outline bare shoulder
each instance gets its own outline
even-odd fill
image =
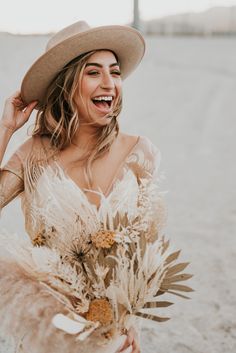
[[[151,141],[148,137],[141,135],[131,135],[121,132],[119,134],[119,143],[122,147],[127,149],[127,150],[131,149],[137,145],[138,145],[139,149],[150,153],[156,152],[156,151],[160,149],[157,147],[156,143]]]
[[[131,149],[139,142],[140,136],[135,135],[131,135],[121,132],[119,134],[119,144],[128,151]]]

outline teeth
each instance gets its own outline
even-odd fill
[[[101,97],[96,97],[92,99],[99,101],[103,100],[108,101],[112,101],[113,97],[112,99],[112,96],[99,96]]]

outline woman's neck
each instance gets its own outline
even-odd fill
[[[78,131],[73,138],[72,143],[73,144],[78,148],[79,148],[82,150],[87,150],[89,149],[96,144],[97,128],[93,126],[90,126],[80,125]]]

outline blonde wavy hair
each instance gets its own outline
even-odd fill
[[[89,58],[99,50],[95,50],[88,53],[83,54],[77,57],[65,65],[48,87],[44,101],[37,113],[35,124],[33,128],[32,135],[43,136],[49,137],[51,146],[56,147],[56,150],[62,150],[71,144],[77,130],[80,124],[80,119],[76,102],[76,94],[81,94],[80,89],[81,82],[84,69]],[[94,161],[104,155],[110,148],[119,131],[119,126],[117,118],[121,111],[122,107],[122,96],[118,96],[115,102],[111,120],[109,124],[105,126],[97,127],[94,138],[95,144],[91,150],[81,159],[84,163],[85,178],[91,188],[92,180],[91,166]],[[93,125],[92,119],[89,124]],[[90,115],[87,107],[88,116]],[[117,55],[113,53],[118,60]]]

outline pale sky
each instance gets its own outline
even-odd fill
[[[84,20],[92,26],[106,25],[111,24],[125,24],[132,21],[133,11],[133,0],[67,0],[63,1],[59,0],[3,0],[1,5],[0,18],[0,31],[6,31],[14,33],[45,33],[58,30],[70,24],[79,20]],[[139,0],[140,15],[142,19],[146,20],[172,14],[191,11],[199,12],[214,6],[236,6],[236,0]]]

